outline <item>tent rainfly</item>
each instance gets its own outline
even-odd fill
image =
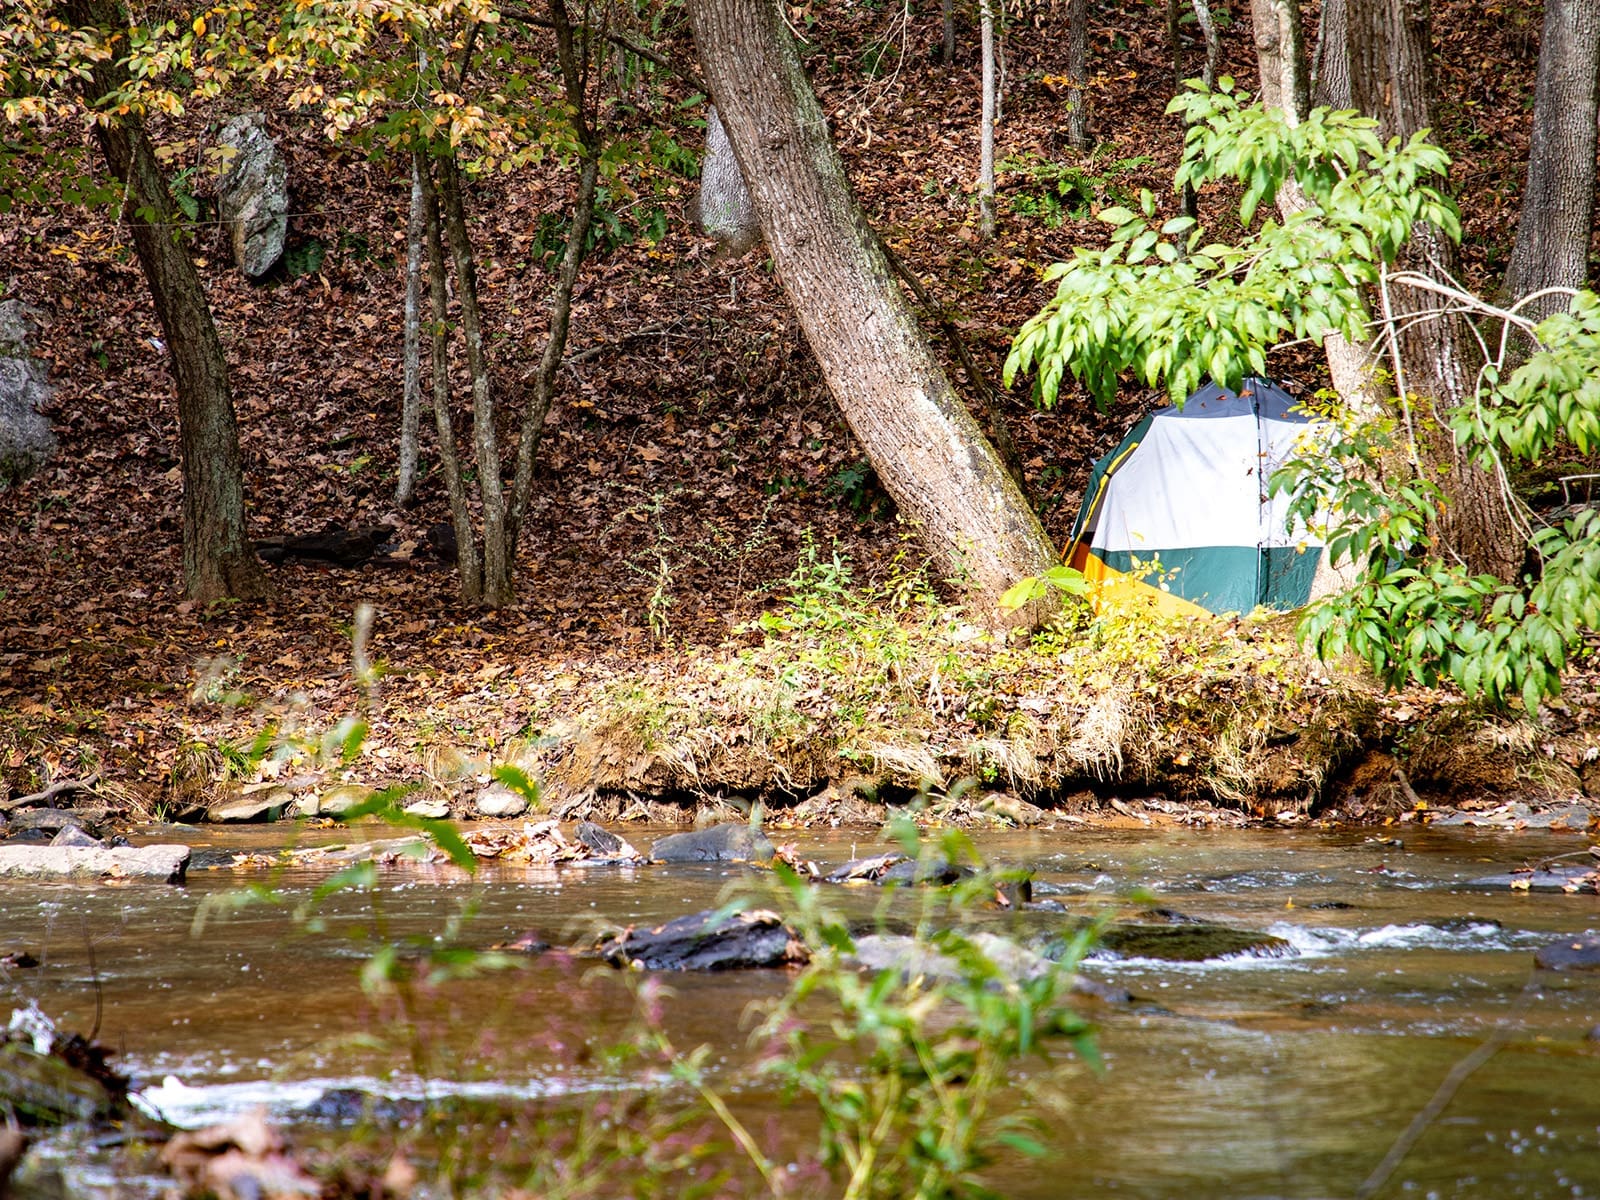
[[[1146,417],[1094,469],[1067,550],[1067,561],[1087,577],[1095,607],[1144,602],[1171,616],[1248,612],[1258,606],[1291,610],[1336,586],[1319,535],[1287,524],[1288,495],[1268,496],[1268,481],[1315,425],[1290,395],[1271,381],[1249,377],[1237,394],[1212,383],[1196,391],[1182,407],[1166,407]]]

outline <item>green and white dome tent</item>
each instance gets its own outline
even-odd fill
[[[1165,407],[1142,419],[1094,469],[1067,549],[1067,561],[1086,575],[1096,607],[1147,604],[1173,616],[1249,612],[1258,606],[1290,610],[1339,585],[1328,567],[1321,532],[1289,525],[1287,495],[1268,496],[1270,478],[1308,434],[1314,436],[1315,418],[1297,408],[1295,398],[1270,380],[1246,378],[1237,394],[1212,383],[1193,393],[1182,407]]]

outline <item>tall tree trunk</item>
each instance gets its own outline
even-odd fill
[[[405,506],[413,499],[417,466],[421,403],[420,324],[421,265],[425,252],[426,224],[421,177],[417,163],[412,159],[412,180],[408,226],[403,341],[403,383],[395,503]]]
[[[1476,370],[1483,360],[1461,317],[1448,313],[1438,297],[1416,288],[1393,287],[1384,316],[1395,321],[1400,395],[1424,416],[1435,416],[1423,454],[1448,477],[1442,483],[1450,499],[1436,532],[1442,551],[1458,556],[1471,570],[1510,579],[1521,569],[1525,541],[1516,531],[1511,498],[1499,478],[1466,459],[1443,424],[1448,412],[1471,399],[1476,393]],[[1380,121],[1382,137],[1406,139],[1430,126],[1431,70],[1429,0],[1347,0],[1349,59],[1354,107]],[[1456,246],[1435,227],[1416,225],[1399,266],[1449,284],[1459,273]]]
[[[978,0],[980,8],[981,71],[980,158],[979,183],[980,233],[985,240],[993,239],[996,227],[995,200],[994,132],[996,118],[996,54],[993,0]]]
[[[954,14],[954,0],[941,0],[942,36],[941,56],[943,65],[948,66],[953,64],[956,46]]]
[[[1066,125],[1068,142],[1076,150],[1085,151],[1091,149],[1087,103],[1088,0],[1067,0],[1067,71],[1069,80]]]
[[[1057,556],[1042,528],[930,351],[851,190],[776,0],[691,0],[688,11],[706,79],[735,149],[775,263],[815,354],[845,417],[900,511],[917,529],[939,569],[966,591],[978,618],[1001,621],[998,598],[1012,583],[1053,566]]]
[[[533,468],[567,343],[573,295],[595,207],[599,163],[603,148],[602,135],[593,123],[586,97],[587,43],[577,38],[564,0],[551,0],[552,25],[556,34],[558,63],[581,149],[579,179],[571,223],[550,304],[550,327],[519,436],[510,510],[507,523],[508,557],[514,562],[519,532],[531,495]],[[728,191],[736,186],[744,208],[749,209],[749,199],[736,161],[723,136],[725,161],[719,190]],[[755,221],[748,212],[742,222],[746,227]],[[759,226],[752,235],[759,237]]]
[[[245,534],[244,499],[239,441],[226,360],[201,281],[180,235],[181,219],[143,126],[138,117],[108,115],[107,122],[94,125],[95,138],[112,173],[128,188],[125,209],[134,243],[164,333],[176,384],[183,483],[183,566],[185,595],[202,603],[229,597],[248,599],[270,596],[272,588]],[[62,9],[76,27],[93,26],[107,39],[120,34],[125,46],[126,24],[108,0],[69,0]],[[81,86],[91,108],[127,82],[126,69],[116,57],[96,64]]]
[[[454,431],[450,369],[447,276],[447,261],[443,244],[439,198],[432,180],[432,163],[422,150],[413,152],[414,169],[423,191],[431,318],[431,368],[433,399],[441,472],[450,502],[451,522],[457,549],[457,568],[461,599],[467,605],[478,605],[484,596],[480,553],[470,514],[467,492]]]
[[[1305,61],[1298,0],[1252,0],[1252,24],[1260,77],[1260,97],[1265,108],[1281,110],[1287,123],[1298,124],[1305,114],[1310,90]],[[1322,342],[1333,388],[1353,410],[1371,418],[1384,410],[1384,399],[1374,381],[1372,345],[1352,343],[1340,334],[1331,332]],[[1306,199],[1292,181],[1280,190],[1277,207],[1285,219],[1306,209]]]
[[[1344,110],[1353,108],[1351,85],[1348,34],[1347,0],[1323,0],[1319,21],[1319,33],[1316,54],[1316,67],[1312,81],[1312,106]]]
[[[1600,5],[1594,0],[1545,0],[1527,178],[1515,244],[1503,291],[1508,302],[1548,288],[1582,288],[1587,280],[1588,252],[1593,229],[1598,96],[1600,92]],[[1553,293],[1530,302],[1525,314],[1538,318],[1568,307],[1565,296]]]
[[[1268,109],[1281,109],[1290,124],[1298,124],[1307,115],[1309,94],[1299,0],[1251,0],[1252,29],[1261,77],[1261,100]]]

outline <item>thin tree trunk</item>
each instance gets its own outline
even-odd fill
[[[833,393],[880,479],[930,551],[937,568],[966,592],[977,620],[1037,620],[1039,612],[1006,618],[997,605],[1002,592],[1023,577],[1037,575],[1058,561],[1046,535],[931,353],[849,186],[819,105],[807,81],[777,0],[690,0],[689,16],[706,77],[750,188],[775,265]]]
[[[484,596],[480,554],[472,521],[453,425],[453,406],[451,401],[448,306],[446,282],[447,264],[441,232],[441,218],[437,191],[433,183],[431,165],[423,151],[416,151],[412,158],[423,192],[426,239],[429,267],[429,290],[432,321],[431,362],[433,401],[442,475],[450,502],[451,520],[457,546],[457,569],[462,601],[468,605],[478,605]]]
[[[1067,0],[1067,70],[1069,78],[1066,121],[1068,143],[1075,149],[1082,151],[1090,150],[1089,117],[1087,106],[1088,84],[1087,59],[1088,35],[1088,0]]]
[[[530,499],[533,471],[545,421],[552,403],[557,375],[565,353],[570,325],[572,299],[595,206],[599,161],[602,147],[599,133],[591,125],[585,103],[585,85],[571,23],[563,0],[552,0],[551,9],[557,37],[557,53],[568,103],[572,108],[582,149],[579,182],[571,224],[551,301],[550,330],[533,383],[533,394],[521,427],[507,530],[509,558],[514,561],[518,535]]]
[[[942,64],[950,67],[954,61],[956,42],[953,0],[942,0],[941,8],[942,24]]]
[[[483,532],[483,582],[481,603],[492,608],[509,604],[514,598],[513,562],[506,535],[506,501],[501,477],[499,448],[495,425],[495,409],[478,300],[474,256],[465,221],[459,169],[452,154],[439,158],[441,214],[452,260],[472,397],[472,435]]]
[[[226,360],[202,283],[180,235],[181,219],[141,121],[128,114],[94,126],[95,137],[111,171],[128,190],[125,208],[132,237],[166,340],[177,391],[183,500],[183,573],[185,595],[206,603],[228,597],[252,599],[270,596],[273,590],[245,534],[244,498],[239,441]],[[107,35],[126,28],[117,9],[103,0],[69,0],[63,11],[75,26],[93,26]],[[80,86],[91,107],[128,82],[125,68],[113,58],[96,64]]]
[[[981,59],[981,98],[979,187],[980,233],[985,240],[993,239],[996,229],[994,155],[994,129],[996,118],[996,88],[995,33],[993,11],[994,0],[979,0],[980,11]]]
[[[410,209],[408,223],[403,342],[403,385],[395,503],[406,506],[413,498],[417,466],[421,400],[420,343],[420,311],[421,269],[426,237],[426,221],[421,180],[417,163],[413,158]]]
[[[1209,7],[1208,0],[1191,0],[1196,19],[1203,36],[1206,54],[1202,77],[1202,82],[1207,89],[1214,88],[1216,81],[1216,72],[1221,50],[1219,35]]]
[[[1298,106],[1310,92],[1305,65],[1303,42],[1290,34],[1300,28],[1299,0],[1252,0],[1252,23],[1261,81],[1260,94],[1264,107],[1283,111],[1286,122],[1296,125],[1304,114]],[[1371,418],[1385,411],[1385,398],[1375,383],[1373,347],[1368,343],[1352,343],[1338,333],[1331,333],[1322,341],[1333,389],[1357,413]],[[1285,219],[1306,209],[1307,201],[1292,180],[1280,190],[1277,202],[1280,213]]]
[[[1514,301],[1547,288],[1581,288],[1586,283],[1590,240],[1593,230],[1597,125],[1600,112],[1600,5],[1594,0],[1545,0],[1527,178],[1515,245],[1503,289],[1506,300]],[[1539,318],[1567,307],[1565,296],[1551,294],[1532,301],[1524,313]]]
[[[1476,370],[1482,359],[1461,317],[1445,313],[1438,298],[1418,289],[1394,287],[1386,303],[1395,324],[1402,400],[1436,418],[1423,451],[1428,461],[1447,475],[1442,484],[1451,500],[1436,531],[1442,551],[1454,554],[1472,570],[1511,580],[1522,565],[1524,540],[1517,532],[1511,497],[1498,477],[1477,466],[1462,454],[1442,422],[1448,413],[1476,395]],[[1430,124],[1431,69],[1430,18],[1428,0],[1347,0],[1349,62],[1355,107],[1380,121],[1382,137],[1407,139]],[[1459,273],[1456,247],[1436,227],[1416,225],[1399,266],[1448,282]]]
[[[1181,29],[1180,0],[1167,0],[1166,13],[1167,32],[1173,72],[1172,90],[1175,97],[1181,94],[1184,88],[1185,78]],[[1198,220],[1197,193],[1191,183],[1185,182],[1182,189],[1180,200],[1182,214],[1192,220]],[[1186,121],[1182,137],[1186,141],[1188,126]]]

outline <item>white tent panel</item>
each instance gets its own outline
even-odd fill
[[[1258,545],[1261,535],[1262,512],[1258,497],[1266,488],[1253,486],[1262,469],[1256,417],[1249,415],[1220,418],[1186,419],[1177,414],[1153,419],[1142,442],[1116,470],[1117,486],[1109,490],[1098,518],[1092,544],[1104,550],[1151,554],[1164,549]]]

